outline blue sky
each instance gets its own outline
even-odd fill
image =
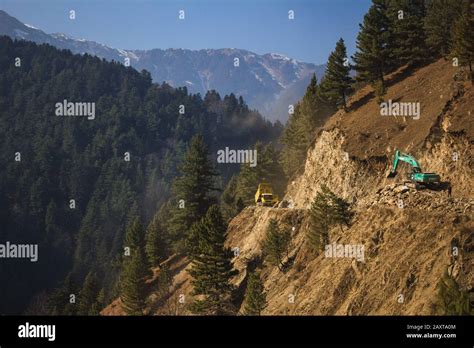
[[[0,0],[0,8],[22,21],[39,28],[48,33],[62,32],[77,38],[92,40],[117,48],[131,49],[172,48],[200,49],[205,48],[242,48],[262,54],[270,52],[281,53],[298,60],[315,63],[324,63],[339,37],[344,38],[350,55],[354,50],[358,26],[370,5],[370,0],[107,0]],[[184,21],[178,19],[178,13],[182,8],[185,12],[186,17]],[[76,18],[73,22],[68,16],[71,9],[76,10]],[[288,10],[295,10],[295,20],[288,20]]]

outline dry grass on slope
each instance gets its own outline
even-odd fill
[[[241,249],[241,256],[236,261],[243,275],[245,271],[245,263],[262,253],[255,241],[263,238],[267,226],[266,219],[261,219],[262,215],[272,216],[282,226],[291,226],[295,222],[290,255],[292,264],[285,273],[264,262],[262,274],[267,292],[268,306],[264,314],[317,315],[411,315],[432,313],[431,305],[437,293],[436,284],[448,266],[458,270],[456,276],[462,275],[465,284],[473,285],[472,260],[466,256],[457,260],[450,257],[451,242],[455,239],[466,240],[466,233],[474,228],[473,222],[461,217],[456,211],[445,211],[429,207],[431,203],[426,196],[426,208],[408,206],[404,209],[384,203],[358,211],[356,219],[351,227],[342,231],[337,227],[331,231],[331,243],[364,245],[364,263],[348,258],[327,258],[322,254],[316,255],[307,244],[305,236],[308,226],[307,212],[300,210],[269,209],[262,214],[260,208],[246,209],[230,224],[229,243]],[[399,303],[402,294],[404,303]]]
[[[385,101],[391,100],[395,102],[419,102],[421,111],[419,120],[408,117],[380,116],[380,106],[370,86],[366,86],[357,91],[350,99],[350,111],[346,113],[340,111],[330,118],[325,126],[326,130],[338,127],[345,135],[344,149],[352,156],[362,159],[370,157],[385,156],[389,149],[398,148],[408,151],[414,151],[423,146],[433,127],[438,121],[446,106],[449,101],[457,98],[461,99],[461,103],[454,112],[456,116],[453,122],[453,132],[464,131],[472,141],[474,135],[472,122],[466,122],[469,118],[469,113],[472,108],[472,86],[467,82],[455,81],[461,68],[453,67],[450,61],[440,60],[410,73],[401,69],[387,77],[389,87],[384,97]],[[464,91],[466,95],[461,95],[460,90]]]

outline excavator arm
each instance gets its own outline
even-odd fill
[[[394,156],[393,166],[390,173],[389,172],[388,178],[392,178],[396,176],[397,172],[397,168],[400,160],[407,163],[411,165],[414,173],[420,173],[421,171],[420,165],[418,163],[414,157],[408,154],[401,153],[399,150],[396,150],[395,157]]]

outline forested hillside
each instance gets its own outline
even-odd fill
[[[22,313],[28,304],[33,312],[43,312],[52,290],[71,272],[66,282],[79,290],[87,274],[92,273],[84,286],[101,289],[104,302],[115,294],[125,228],[132,216],[138,216],[147,224],[162,204],[170,198],[172,180],[177,174],[177,167],[190,140],[196,134],[201,134],[212,158],[218,149],[226,147],[245,149],[254,146],[257,133],[259,141],[268,142],[279,137],[281,125],[273,125],[248,108],[243,100],[232,95],[221,98],[216,92],[208,92],[204,97],[188,94],[186,88],[173,88],[165,84],[152,84],[149,72],[141,72],[85,54],[81,56],[43,45],[0,37],[0,157],[0,240],[40,245],[37,263],[4,260],[0,272],[2,283],[0,290],[0,313]],[[95,103],[95,117],[57,117],[55,105],[64,101]],[[230,176],[238,170],[238,164],[219,164],[216,188],[222,188]]]
[[[233,94],[243,97],[248,105],[259,110],[267,119],[285,121],[288,116],[287,109],[289,104],[293,104],[303,95],[306,85],[314,72],[321,78],[325,66],[302,62],[276,53],[259,54],[243,49],[232,48],[192,50],[179,48],[140,50],[134,50],[113,48],[98,42],[82,39],[75,39],[64,33],[49,34],[25,24],[0,9],[0,35],[6,35],[15,39],[32,41],[39,44],[46,43],[61,49],[67,49],[76,54],[88,54],[111,61],[127,63],[139,71],[143,69],[149,71],[153,80],[158,83],[166,82],[175,87],[186,86],[191,93],[205,93],[210,90],[215,90],[222,94]],[[239,68],[234,67],[234,59],[239,59]]]

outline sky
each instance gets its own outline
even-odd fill
[[[107,0],[0,0],[0,8],[23,22],[34,26],[48,33],[61,32],[73,37],[96,41],[115,48],[127,49],[178,48],[194,49],[217,48],[237,48],[246,49],[259,54],[270,53],[279,53],[301,61],[320,64],[325,63],[337,40],[341,37],[345,40],[349,54],[353,54],[359,25],[370,5],[370,0]],[[75,10],[76,20],[69,19],[69,10]],[[179,10],[184,10],[185,17],[184,21],[178,18]],[[287,19],[289,10],[294,10],[294,20]]]

